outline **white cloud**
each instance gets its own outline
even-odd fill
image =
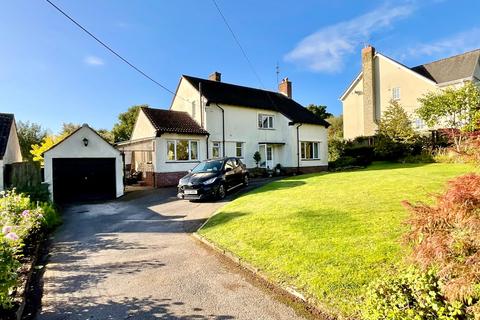
[[[457,54],[480,48],[480,28],[477,27],[472,29],[461,32],[445,38],[428,43],[424,43],[413,46],[405,51],[402,58],[415,57],[421,57],[426,56],[438,58],[451,56]]]
[[[90,56],[85,57],[84,62],[85,63],[88,65],[95,66],[99,66],[104,65],[104,61],[100,58],[99,57],[90,55]]]
[[[333,73],[339,71],[343,68],[345,55],[355,52],[360,44],[367,41],[374,32],[380,31],[390,26],[396,20],[409,16],[415,9],[414,4],[406,4],[394,6],[386,4],[372,11],[349,20],[325,27],[310,35],[301,40],[295,48],[284,57],[286,61],[297,63],[305,66],[312,71]]]

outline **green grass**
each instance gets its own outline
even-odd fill
[[[400,205],[402,200],[432,202],[432,193],[442,191],[447,180],[473,170],[468,165],[454,164],[438,164],[412,165],[379,163],[359,171],[297,176],[274,182],[253,191],[220,209],[198,233],[258,267],[268,276],[275,281],[292,286],[312,297],[327,311],[347,315],[356,314],[365,285],[389,270],[396,264],[401,263],[404,253],[400,241],[407,227],[402,223],[409,213]]]

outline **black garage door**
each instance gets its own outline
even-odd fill
[[[116,181],[115,158],[53,158],[53,191],[55,202],[89,201],[96,200],[113,199],[116,195]]]

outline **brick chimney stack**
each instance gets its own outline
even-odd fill
[[[375,85],[375,64],[374,60],[375,54],[375,48],[369,45],[362,49],[362,62],[363,84],[363,118],[364,134],[367,136],[374,135],[377,129],[376,100],[375,98],[376,94]]]
[[[278,86],[278,91],[283,94],[287,96],[288,98],[292,98],[292,83],[293,82],[289,81],[288,77],[283,79],[282,80]]]
[[[216,71],[214,72],[213,73],[209,75],[209,80],[220,82],[221,82],[221,73],[220,73]]]

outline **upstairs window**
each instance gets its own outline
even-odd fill
[[[273,115],[259,114],[258,117],[258,127],[262,129],[273,129],[274,127],[274,117]]]
[[[396,100],[400,100],[400,87],[394,87],[392,90],[392,99],[396,101]]]
[[[301,142],[301,159],[304,160],[318,160],[319,158],[319,154],[320,142]]]

